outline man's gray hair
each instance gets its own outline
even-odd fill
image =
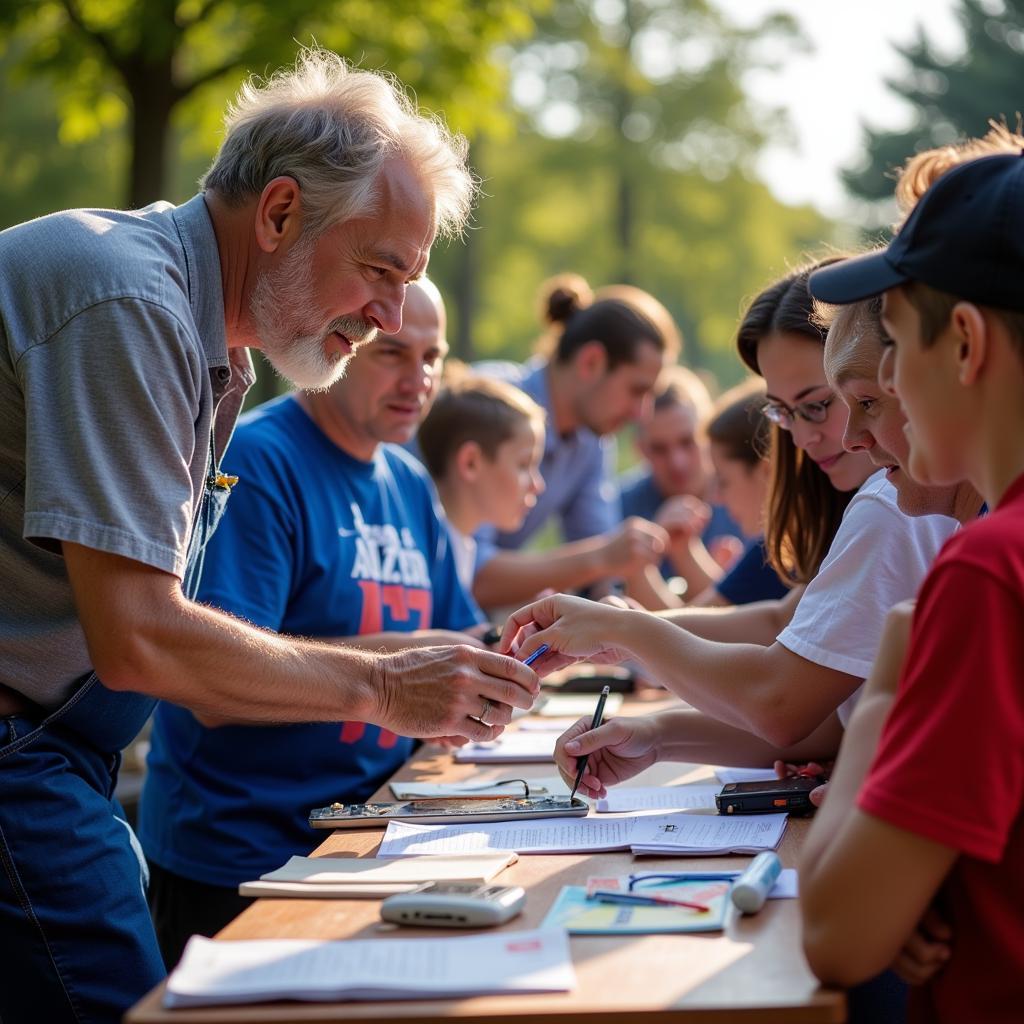
[[[377,178],[385,162],[392,157],[405,158],[433,200],[437,233],[452,236],[464,230],[477,189],[467,165],[468,144],[463,136],[451,133],[439,118],[422,115],[393,75],[354,68],[340,56],[318,47],[302,49],[294,66],[279,70],[266,80],[250,77],[225,115],[226,136],[213,163],[199,184],[236,207],[259,195],[270,181],[279,176],[292,176],[302,189],[304,229],[315,237],[337,222],[372,214],[378,197]]]

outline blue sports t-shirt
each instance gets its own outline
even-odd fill
[[[642,464],[622,475],[619,480],[621,516],[623,520],[633,515],[654,522],[658,512],[667,499],[661,492],[654,480],[653,474]],[[711,517],[701,537],[704,544],[709,545],[717,538],[727,536],[743,537],[742,531],[729,515],[724,506],[711,504]],[[669,578],[678,574],[667,556],[661,564],[662,575]]]
[[[768,562],[763,538],[752,541],[735,564],[715,586],[715,590],[733,605],[740,605],[765,600],[779,600],[788,594],[789,590]]]
[[[242,419],[222,464],[225,472],[239,476],[226,516],[208,546],[199,599],[276,632],[322,638],[427,628],[466,629],[483,619],[459,582],[448,536],[426,471],[398,446],[381,445],[370,463],[351,458],[322,433],[291,396],[265,405]],[[309,809],[335,801],[363,801],[410,756],[414,741],[362,722],[206,728],[187,710],[163,702],[156,711],[138,831],[148,857],[169,871],[208,884],[232,886],[281,865],[290,855],[309,853],[318,839],[306,822]]]

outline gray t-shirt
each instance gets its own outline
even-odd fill
[[[77,210],[55,214],[0,232],[0,682],[49,709],[60,705],[91,667],[59,546],[65,541],[124,556],[182,577],[194,517],[207,468],[215,409],[217,451],[222,453],[253,372],[247,354],[227,351],[219,257],[213,228],[202,195],[177,208],[162,202],[140,211]]]

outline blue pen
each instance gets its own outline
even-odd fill
[[[536,650],[523,661],[523,664],[530,667],[535,661],[549,649],[549,645],[545,644],[541,644]]]

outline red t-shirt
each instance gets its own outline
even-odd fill
[[[1019,1024],[1024,1018],[1024,615],[1024,479],[1014,482],[995,512],[954,535],[944,547],[921,589],[913,622],[910,651],[876,756],[858,799],[860,809],[888,823],[961,851],[938,896],[938,908],[954,929],[953,956],[929,985],[911,991],[912,1020],[950,1023]]]

